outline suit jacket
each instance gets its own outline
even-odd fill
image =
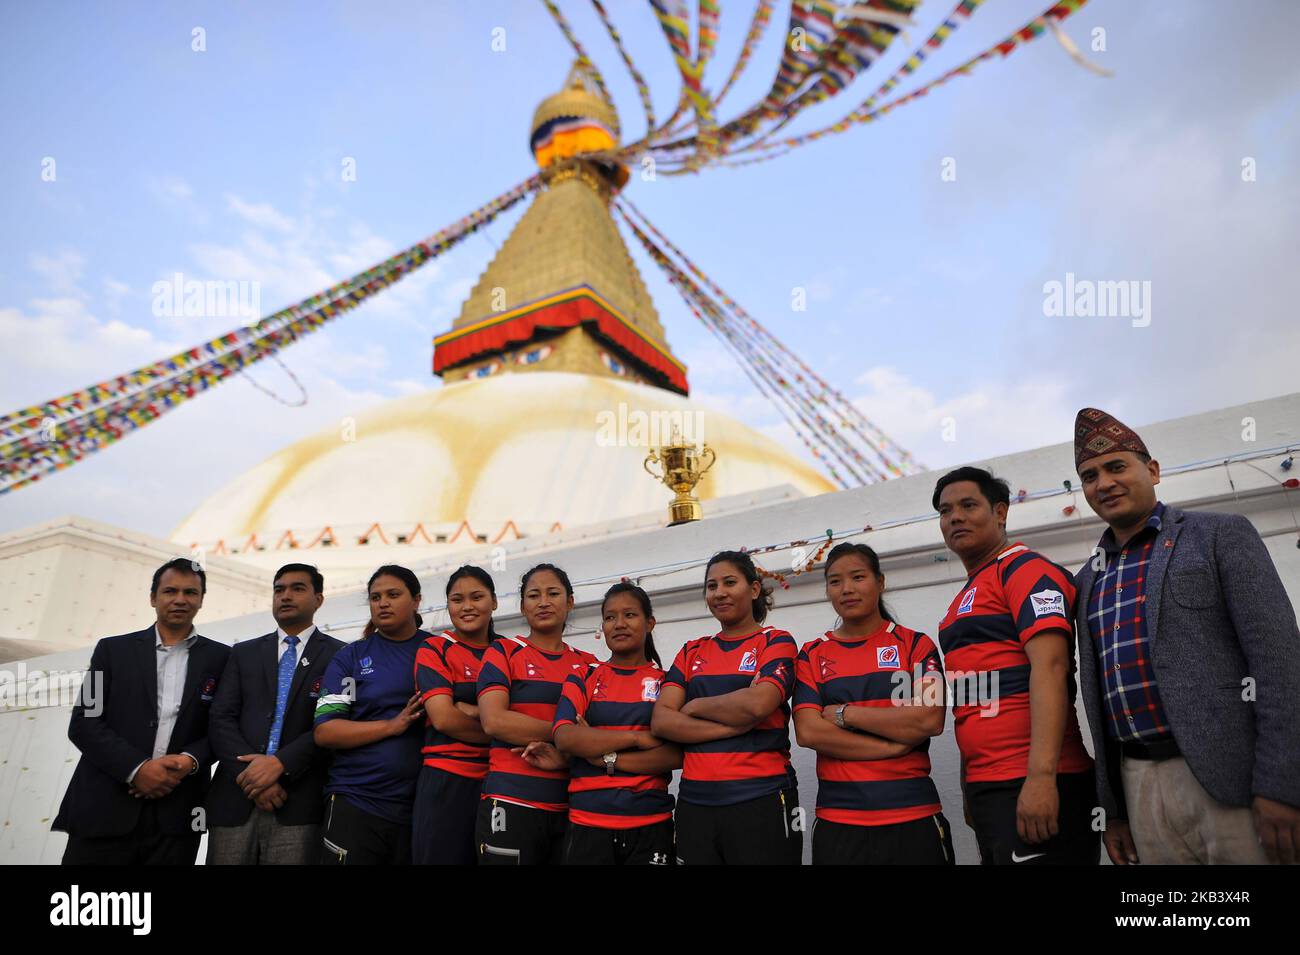
[[[237,760],[240,755],[266,752],[277,698],[279,657],[278,635],[274,632],[234,645],[213,704],[209,726],[209,739],[218,768],[207,799],[208,825],[237,826],[247,821],[253,805],[235,781],[248,765]],[[306,643],[291,681],[277,754],[286,770],[280,781],[288,796],[275,817],[285,825],[317,824],[323,816],[323,791],[330,755],[315,745],[313,735],[314,714],[321,680],[329,660],[345,644],[317,629]]]
[[[1195,778],[1214,799],[1229,806],[1246,807],[1256,795],[1300,807],[1300,631],[1292,605],[1257,530],[1241,515],[1185,511],[1167,504],[1148,566],[1145,587],[1149,650],[1163,707],[1179,748]],[[1120,748],[1108,731],[1096,649],[1086,615],[1095,574],[1091,558],[1075,576],[1079,591],[1076,613],[1080,652],[1080,681],[1094,746],[1099,801],[1111,818],[1127,818],[1119,766]],[[1249,699],[1247,678],[1254,681],[1254,700]]]
[[[156,633],[153,627],[138,632],[101,639],[93,651],[87,678],[94,692],[84,692],[73,707],[68,736],[82,753],[51,829],[80,837],[123,836],[135,830],[144,801],[131,795],[126,779],[138,765],[152,757],[158,721]],[[160,831],[172,835],[194,833],[195,809],[202,806],[210,778],[211,760],[208,738],[209,707],[231,648],[199,635],[189,652],[180,707],[166,753],[191,753],[199,763],[198,772],[184,778],[167,796],[155,800]],[[86,712],[86,702],[103,707],[97,716]]]

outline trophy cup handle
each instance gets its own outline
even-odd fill
[[[701,452],[701,458],[707,457],[707,462],[699,472],[701,477],[712,467],[716,460],[716,454],[708,444],[703,444]]]
[[[657,463],[658,459],[655,451],[651,450],[647,455],[643,462],[643,468],[649,475],[659,481],[663,481],[663,475],[657,474],[650,469],[650,464],[653,462]]]

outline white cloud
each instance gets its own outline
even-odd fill
[[[30,267],[45,280],[49,291],[57,295],[84,298],[85,294],[78,286],[84,270],[85,261],[83,256],[75,250],[66,248],[52,254],[34,253],[29,258]]]
[[[269,203],[250,203],[233,194],[226,194],[227,209],[233,212],[248,223],[257,227],[287,233],[293,232],[296,227],[293,219],[279,212]]]
[[[861,375],[855,383],[868,389],[852,399],[855,406],[895,441],[932,469],[1040,447],[1068,440],[1075,410],[1059,377],[1030,377],[994,388],[984,387],[954,394],[938,395],[889,366],[876,366]],[[954,440],[944,440],[947,432]]]
[[[148,184],[151,193],[160,200],[169,203],[180,203],[187,202],[193,198],[193,191],[190,185],[182,179],[175,177],[163,177],[150,180]]]

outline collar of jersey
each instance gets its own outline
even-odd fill
[[[1005,549],[984,564],[968,575],[967,586],[974,581],[977,576],[991,566],[996,564],[1005,558],[1015,553],[1030,550],[1027,546],[1020,542],[1016,542],[1011,544]]]
[[[836,640],[833,635],[833,631],[826,631],[825,638],[829,641],[835,643],[841,646],[854,647],[870,642],[886,634],[893,634],[897,624],[891,621],[886,621],[884,626],[866,637],[859,639],[850,641]]]
[[[572,652],[572,648],[569,648],[566,643],[561,642],[561,648],[558,652],[545,651],[533,644],[525,637],[516,635],[508,638],[522,647],[530,648],[541,654],[549,659],[558,659],[566,652]]]
[[[461,645],[474,652],[479,651],[484,651],[493,643],[492,632],[489,630],[489,641],[483,646],[479,646],[461,641],[456,637],[454,629],[446,629],[441,635],[451,643]]]
[[[661,668],[655,665],[652,661],[648,661],[645,665],[638,667],[622,667],[616,666],[608,661],[604,661],[602,665],[606,666],[617,673],[624,675],[631,675],[647,669],[653,670],[656,672],[662,672]]]
[[[712,638],[720,643],[729,644],[737,644],[742,643],[765,631],[769,628],[765,626],[761,626],[756,630],[743,636],[732,638],[724,638],[719,634],[715,634]]]

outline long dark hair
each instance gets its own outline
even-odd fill
[[[374,584],[375,580],[382,576],[394,576],[404,583],[413,599],[418,603],[422,595],[421,585],[415,574],[409,569],[403,566],[392,564],[380,566],[371,576],[367,585],[367,602],[369,598],[370,589]],[[368,621],[363,631],[363,636],[368,637],[378,631],[372,621]],[[418,610],[414,614],[414,619],[417,629],[422,626],[422,617]]]
[[[448,579],[445,590],[445,596],[449,598],[453,587],[460,579],[469,578],[477,581],[487,588],[490,594],[495,598],[496,594],[494,580],[487,571],[475,565],[462,565],[455,570]],[[490,614],[488,624],[487,637],[489,644],[500,636],[496,633],[494,617]]]
[[[752,600],[752,613],[756,622],[763,623],[773,605],[772,587],[763,581],[753,560],[748,554],[740,551],[720,551],[710,558],[706,567],[706,587],[708,573],[715,564],[723,562],[730,562],[739,569],[741,573],[750,584],[760,582],[760,594]]]
[[[645,617],[649,620],[653,615],[650,597],[644,589],[626,580],[614,584],[607,591],[602,600],[601,611],[602,621],[605,605],[611,597],[621,594],[630,594],[638,601]],[[644,642],[644,653],[647,659],[662,669],[662,663],[654,643],[651,630],[647,629]]]
[[[879,558],[876,552],[868,545],[860,543],[843,542],[830,549],[824,568],[824,577],[828,577],[832,565],[841,558],[855,554],[863,558],[878,581],[883,578]],[[890,613],[882,598],[878,603],[879,612],[882,618],[889,622],[897,622],[895,617]]]

